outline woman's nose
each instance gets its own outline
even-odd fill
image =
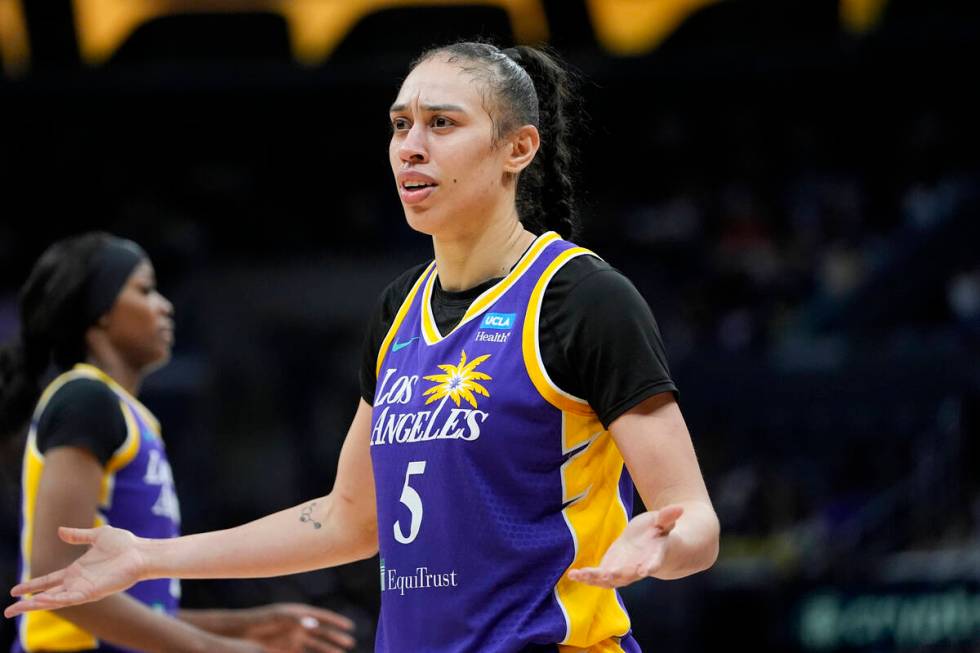
[[[163,313],[173,318],[174,312],[174,308],[171,302],[164,296],[160,294],[160,306]]]
[[[402,161],[408,163],[427,163],[428,157],[424,134],[424,130],[417,122],[408,132],[402,141],[399,148],[399,156]]]

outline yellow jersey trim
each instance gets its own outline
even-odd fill
[[[105,383],[118,394],[125,398],[134,408],[139,414],[150,426],[155,435],[160,436],[162,432],[160,423],[150,410],[111,377],[98,367],[85,363],[80,363],[75,365],[72,371],[81,375],[97,378]]]
[[[574,247],[559,254],[543,271],[531,293],[522,331],[522,354],[529,377],[542,398],[562,412],[562,453],[570,456],[561,467],[562,499],[565,505],[562,514],[573,542],[574,557],[569,569],[598,565],[608,549],[625,528],[629,518],[618,489],[625,462],[609,431],[605,429],[587,401],[560,389],[549,376],[541,356],[539,334],[543,297],[550,281],[563,266],[576,257],[595,254],[586,248]],[[573,582],[567,577],[567,569],[554,588],[554,594],[565,618],[567,631],[558,649],[563,653],[582,651],[609,653],[623,653],[619,640],[630,631],[630,618],[618,599],[616,591]]]
[[[421,309],[422,335],[427,345],[436,344],[468,322],[477,317],[485,311],[517,282],[531,266],[548,245],[560,239],[556,232],[547,232],[538,236],[514,267],[503,279],[480,295],[469,307],[458,324],[444,337],[439,331],[431,307],[431,299],[435,282],[438,274],[438,269],[428,278],[423,292]]]
[[[562,513],[572,537],[575,554],[570,568],[598,566],[607,550],[626,527],[628,516],[618,490],[624,461],[610,433],[604,429],[595,415],[581,415],[562,411],[562,446],[564,454],[573,454],[561,467],[563,503],[567,504]],[[567,652],[578,650],[622,652],[618,640],[630,631],[630,618],[619,602],[616,591],[571,581],[565,571],[553,591],[566,619],[567,633],[559,650]]]
[[[433,269],[436,261],[432,261],[425,269],[416,281],[411,289],[403,301],[379,349],[376,364],[376,377],[380,375],[381,367],[385,356],[390,345],[409,310],[413,300],[422,284]]]
[[[537,282],[531,294],[524,322],[522,336],[522,347],[525,366],[533,384],[545,400],[560,410],[583,415],[593,415],[592,409],[586,400],[575,396],[559,388],[551,379],[546,369],[540,352],[539,331],[541,307],[545,291],[551,280],[561,267],[574,258],[585,255],[596,256],[592,251],[581,247],[575,247],[561,253],[547,267]]]

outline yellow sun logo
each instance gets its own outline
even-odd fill
[[[489,391],[477,381],[493,380],[489,375],[474,370],[478,366],[489,358],[490,354],[480,356],[468,362],[465,351],[462,351],[459,365],[446,364],[437,366],[445,373],[423,376],[424,380],[436,382],[437,384],[424,392],[423,396],[430,395],[425,404],[433,402],[448,396],[459,407],[461,397],[469,403],[473,408],[477,408],[477,402],[474,393],[489,397]]]

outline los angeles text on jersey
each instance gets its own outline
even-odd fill
[[[480,438],[481,428],[489,417],[489,413],[478,409],[476,395],[489,396],[489,391],[476,381],[490,380],[489,376],[474,371],[484,357],[473,359],[467,367],[464,352],[459,366],[448,365],[440,367],[450,368],[445,374],[425,376],[424,380],[433,381],[437,384],[423,392],[430,397],[426,405],[438,401],[431,409],[402,411],[398,408],[411,402],[417,390],[420,379],[419,375],[398,375],[396,368],[388,368],[382,376],[375,400],[376,416],[372,432],[371,445],[402,444],[440,440],[453,440],[472,441]]]

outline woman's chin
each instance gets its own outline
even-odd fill
[[[158,351],[142,366],[143,373],[146,374],[156,371],[166,366],[172,360],[172,350],[170,346],[168,346]]]
[[[417,206],[405,206],[405,216],[408,226],[415,231],[430,236],[434,236],[445,231],[446,221],[437,211]]]

